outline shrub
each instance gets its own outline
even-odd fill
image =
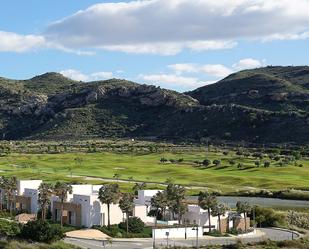
[[[136,217],[130,217],[128,221],[129,231],[131,233],[142,233],[144,229],[145,225],[143,221],[140,218]],[[120,229],[126,230],[126,222],[122,222],[118,225]]]
[[[221,162],[220,160],[215,159],[214,161],[213,159],[213,164],[217,166],[220,166]]]
[[[48,243],[59,240],[65,237],[65,236],[62,229],[60,225],[53,224],[53,225],[50,224],[46,221],[39,220],[35,221],[31,221],[24,225],[21,230],[21,237],[31,240],[39,242],[44,242]]]
[[[266,168],[270,167],[270,162],[269,161],[265,161],[264,164],[265,169]]]
[[[285,223],[285,217],[283,214],[279,214],[274,211],[274,210],[270,208],[266,208],[258,206],[256,206],[255,209],[255,213],[256,217],[263,216],[265,219],[264,218],[262,222],[261,220],[261,225],[265,227],[269,227],[273,226],[284,225]],[[253,212],[251,212],[251,217],[253,214]],[[251,218],[253,218],[252,216]]]
[[[5,220],[0,219],[0,235],[5,236],[15,236],[19,234],[20,232],[20,225],[18,223]]]
[[[212,162],[208,159],[204,159],[206,160],[203,160],[202,164],[205,166],[209,166],[211,163]]]
[[[229,164],[231,165],[235,165],[237,163],[233,160],[229,160]]]

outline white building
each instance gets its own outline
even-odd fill
[[[106,204],[102,204],[98,198],[98,193],[102,185],[72,185],[72,194],[69,194],[67,199],[63,206],[63,222],[69,224],[77,226],[86,227],[91,227],[95,225],[103,226],[108,224],[108,217],[107,206]],[[110,224],[118,224],[125,220],[125,216],[117,204],[110,204]],[[147,216],[147,209],[146,205],[135,203],[133,215],[139,217],[142,221],[146,223],[150,220],[153,221],[153,218]],[[52,197],[52,211],[54,220],[60,221],[60,214],[61,204],[58,197]]]
[[[208,211],[203,209],[197,205],[188,205],[188,210],[183,217],[183,221],[187,224],[195,224],[197,225],[208,229],[209,227],[209,220]],[[210,214],[211,228],[212,229],[218,229],[218,217],[216,216],[211,216]],[[222,216],[222,219],[227,218],[228,214],[228,212],[226,212],[226,214]]]

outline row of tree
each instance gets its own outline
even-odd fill
[[[186,190],[183,186],[171,183],[169,183],[166,189],[157,193],[151,200],[151,205],[154,217],[161,215],[165,221],[166,217],[166,211],[169,210],[170,218],[175,219],[176,214],[180,225],[183,215],[188,211],[188,203],[186,200]],[[110,228],[110,206],[117,203],[119,207],[126,216],[126,221],[127,231],[128,233],[128,220],[134,209],[134,198],[138,191],[146,188],[146,183],[136,183],[133,188],[134,194],[130,193],[121,193],[120,189],[118,184],[105,184],[99,189],[98,198],[102,204],[107,204],[108,226]],[[41,212],[41,219],[45,221],[47,211],[51,205],[51,196],[57,196],[61,202],[60,219],[61,226],[63,223],[62,219],[63,211],[63,203],[67,200],[68,194],[72,194],[72,185],[62,182],[58,182],[54,185],[49,183],[41,183],[38,190],[38,202]],[[218,202],[217,198],[213,193],[207,192],[200,192],[198,198],[198,205],[203,209],[208,211],[209,231],[211,233],[211,216],[218,216],[219,229],[221,232],[221,216],[225,214],[230,208],[224,204]],[[4,195],[7,201],[7,206],[12,214],[14,199],[14,197],[17,191],[17,181],[16,177],[8,177],[0,176],[0,188],[4,191]],[[245,219],[246,218],[251,209],[250,205],[246,202],[237,202],[237,211],[244,214]],[[4,203],[2,199],[3,195],[1,193],[1,204]]]

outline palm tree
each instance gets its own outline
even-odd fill
[[[146,188],[147,186],[145,182],[141,183],[135,183],[135,184],[132,189],[135,195],[138,195],[138,191],[141,190],[147,189]]]
[[[211,215],[213,216],[217,216],[218,217],[218,221],[219,231],[221,234],[221,216],[224,215],[225,215],[226,211],[230,210],[228,209],[230,208],[226,205],[222,203],[221,203],[219,204],[218,204],[214,206],[213,207],[211,211]]]
[[[241,214],[242,213],[244,214],[245,224],[245,231],[247,231],[247,215],[252,209],[252,208],[248,202],[244,202],[238,201],[236,204],[237,212]]]
[[[159,192],[151,198],[151,207],[155,208],[156,212],[157,215],[159,211],[161,211],[163,218],[164,221],[165,219],[165,212],[168,205],[168,202],[167,195],[166,191],[163,191]]]
[[[172,211],[173,218],[174,218],[174,214],[177,213],[178,206],[180,206],[182,201],[186,198],[185,197],[186,190],[183,186],[170,183],[171,184],[168,184],[166,191],[167,194],[168,206]]]
[[[41,216],[42,220],[45,220],[46,216],[46,211],[48,207],[50,204],[50,199],[53,193],[53,187],[51,184],[45,183],[41,183],[38,189],[39,194],[38,195],[38,203],[40,207],[41,211]]]
[[[57,182],[55,185],[54,190],[55,195],[58,196],[61,202],[60,221],[61,227],[63,224],[63,206],[65,205],[63,205],[67,198],[68,194],[72,194],[72,186],[66,183],[61,182]]]
[[[6,178],[3,176],[1,176],[0,179],[0,208],[2,211],[3,207],[3,196],[5,188],[6,182]]]
[[[209,231],[210,233],[211,231],[211,209],[217,204],[217,200],[216,196],[206,191],[204,192],[200,192],[199,194],[198,201],[198,205],[203,209],[208,211]]]
[[[4,192],[7,200],[8,207],[10,211],[11,216],[12,214],[13,206],[14,196],[17,190],[17,179],[16,177],[12,177],[8,178],[2,177],[2,183],[4,188]]]
[[[128,223],[129,219],[129,215],[133,212],[134,206],[134,198],[133,194],[129,193],[124,193],[122,197],[119,202],[119,206],[122,211],[122,212],[126,214],[126,224],[127,234],[129,231],[129,227]]]
[[[178,216],[178,223],[181,224],[181,221],[184,214],[188,211],[188,207],[187,203],[182,201],[183,202],[181,202],[176,206],[175,207],[175,212]]]
[[[118,202],[120,193],[118,184],[105,184],[107,185],[103,185],[99,190],[99,195],[98,197],[101,203],[107,205],[108,217],[108,227],[110,227],[110,206],[111,204],[115,204]]]

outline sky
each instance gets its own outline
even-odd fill
[[[26,0],[3,0],[0,4],[1,13],[0,20],[0,76],[15,79],[27,79],[46,72],[58,72],[69,78],[82,81],[102,80],[112,78],[126,79],[142,83],[155,85],[182,92],[213,83],[237,71],[271,65],[307,65],[309,57],[309,0],[155,0],[123,1],[109,0],[102,1],[90,0]]]

